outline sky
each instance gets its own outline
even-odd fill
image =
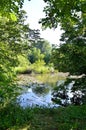
[[[62,32],[61,31],[59,26],[57,29],[51,29],[47,28],[47,29],[43,31],[41,26],[42,25],[37,22],[40,20],[40,19],[45,17],[45,12],[44,14],[43,9],[45,6],[46,5],[43,0],[32,0],[28,2],[28,0],[25,0],[23,8],[27,13],[28,18],[27,21],[28,22],[31,29],[39,29],[41,34],[41,38],[43,38],[48,41],[51,43],[49,44],[55,44],[59,45],[60,41],[59,40]]]

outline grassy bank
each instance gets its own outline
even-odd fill
[[[86,105],[82,106],[70,106],[66,108],[53,108],[55,109],[47,108],[32,108],[34,109],[29,108],[23,109],[16,105],[15,106],[11,104],[12,105],[9,105],[4,108],[0,109],[0,130],[86,130]]]
[[[38,60],[32,64],[28,61],[28,59],[24,56],[19,55],[18,58],[19,64],[16,68],[15,66],[15,72],[21,74],[21,73],[26,74],[36,73],[39,74],[51,73],[56,71],[57,72],[55,69],[54,71],[53,64],[51,63],[47,65],[46,64],[43,60]]]

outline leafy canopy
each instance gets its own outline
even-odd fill
[[[73,75],[80,75],[85,74],[85,76],[80,78],[81,79],[70,79],[72,80],[67,79],[67,80],[64,84],[60,86],[56,89],[54,94],[57,92],[53,100],[57,101],[61,104],[62,104],[61,99],[66,99],[66,101],[64,105],[67,105],[69,98],[67,93],[69,88],[64,85],[69,86],[67,85],[73,81],[74,81],[74,83],[71,89],[72,94],[73,92],[73,97],[71,97],[71,103],[78,105],[80,105],[84,103],[86,103],[86,62],[86,7],[86,0],[76,0],[78,1],[72,0],[57,0],[44,0],[47,4],[47,5],[44,9],[45,14],[46,12],[46,17],[41,19],[41,22],[45,29],[47,27],[53,28],[57,28],[58,24],[60,24],[62,30],[64,30],[61,37],[61,43],[59,47],[60,48],[53,48],[52,55],[52,59],[56,68],[60,71],[67,72],[68,72]]]
[[[3,104],[7,102],[12,99],[16,96],[18,91],[16,91],[16,75],[14,69],[18,64],[18,59],[17,55],[24,53],[26,49],[28,44],[29,44],[29,41],[27,37],[28,33],[28,29],[29,27],[28,25],[24,25],[24,19],[25,13],[26,12],[22,11],[17,14],[18,18],[17,21],[13,21],[8,18],[3,16],[4,17],[0,16],[0,58],[1,56],[0,61],[0,103]]]

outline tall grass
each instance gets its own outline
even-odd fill
[[[58,108],[41,108],[37,107],[33,108],[28,108],[24,109],[20,107],[16,103],[15,105],[11,104],[9,104],[4,108],[0,109],[0,130],[86,130],[86,105],[82,106],[70,106],[66,108],[62,107]]]

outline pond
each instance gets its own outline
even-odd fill
[[[27,75],[29,74],[21,75],[18,76],[19,81],[18,83],[20,87],[21,85],[22,91],[21,89],[21,93],[17,98],[17,100],[20,105],[21,106],[25,108],[26,107],[32,107],[36,106],[45,107],[58,107],[59,105],[54,103],[52,100],[52,92],[54,88],[55,86],[56,88],[57,82],[61,83],[61,82],[65,81],[65,80],[67,76],[67,74],[61,73],[58,73],[54,74],[35,74]]]

